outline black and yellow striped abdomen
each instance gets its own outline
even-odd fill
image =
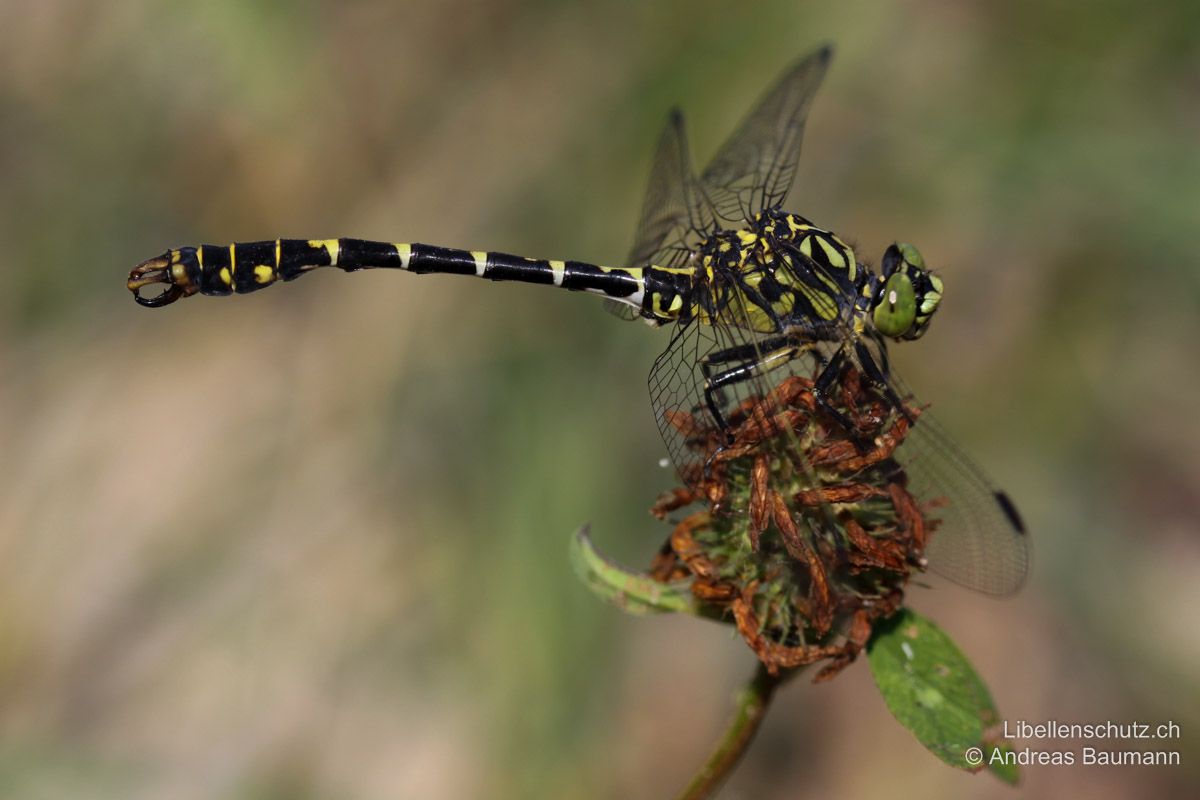
[[[422,274],[470,275],[491,280],[533,283],[598,294],[634,307],[641,316],[656,321],[672,321],[688,311],[691,269],[621,268],[595,265],[583,262],[535,259],[498,252],[462,250],[422,244],[394,243],[348,238],[331,239],[286,239],[178,248],[138,265],[131,273],[128,286],[143,305],[163,305],[190,294],[222,295],[251,293],[281,280],[289,281],[317,268],[334,267],[348,272],[366,269],[397,269]],[[146,298],[140,295],[141,288],[156,283],[169,284],[161,296]]]
[[[618,299],[639,299],[643,288],[642,271],[598,266],[576,261],[539,260],[492,251],[472,251],[421,244],[391,243],[349,238],[322,240],[281,240],[234,244],[227,247],[204,245],[195,250],[200,271],[200,293],[221,294],[252,292],[278,280],[291,280],[315,268],[336,267],[345,271],[378,268],[400,269],[420,274],[448,274],[469,275],[494,280],[526,282],[558,286],[570,290],[597,292]]]

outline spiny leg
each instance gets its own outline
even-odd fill
[[[701,362],[701,370],[705,376],[704,395],[707,408],[718,428],[724,432],[725,441],[711,453],[703,467],[706,480],[719,455],[734,444],[734,436],[720,408],[721,389],[748,381],[788,363],[804,352],[814,352],[815,342],[796,341],[795,336],[779,335],[760,342],[745,344],[712,353]],[[714,374],[710,370],[717,364],[742,359],[742,363]]]
[[[813,392],[815,400],[819,407],[835,420],[845,431],[857,440],[861,438],[857,428],[849,417],[834,407],[830,401],[831,391],[838,380],[847,361],[846,345],[842,345],[822,370],[815,382]],[[887,366],[881,368],[865,345],[860,340],[853,344],[855,359],[863,376],[872,387],[883,395],[890,405],[902,414],[912,424],[912,419],[901,400],[896,394],[887,378]],[[868,446],[870,442],[858,441],[859,446]]]
[[[750,342],[711,353],[699,363],[705,379],[704,392],[706,406],[716,424],[724,431],[728,427],[720,408],[724,401],[724,395],[721,389],[747,379],[754,374],[750,369],[755,363],[764,360],[774,353],[791,348],[795,338],[787,335],[778,335],[760,342]],[[717,371],[715,367],[733,361],[743,362],[732,368]],[[763,356],[764,351],[769,355]]]
[[[707,408],[717,425],[730,437],[727,422],[719,409],[723,399],[721,389],[754,379],[791,361],[803,352],[812,352],[816,343],[797,341],[791,336],[781,335],[756,343],[750,343],[710,354],[701,364],[701,370],[705,376],[704,395]],[[739,364],[715,373],[711,370],[715,365],[740,360]]]
[[[829,322],[790,327],[784,332],[756,342],[748,342],[711,353],[701,361],[700,366],[705,379],[705,403],[715,422],[724,430],[728,427],[719,409],[725,398],[720,388],[733,385],[781,366],[803,352],[812,356],[818,369],[825,367],[826,360],[817,347],[818,343],[835,339],[837,335],[837,327]],[[744,363],[720,372],[715,371],[714,366],[738,360]],[[790,351],[788,358],[783,358],[781,353]]]
[[[882,368],[876,362],[870,352],[860,340],[854,343],[856,356],[864,376],[873,387],[884,395],[885,399],[911,423],[915,421],[909,414],[902,401],[895,392],[887,378],[887,364],[885,359]]]
[[[815,381],[813,389],[814,400],[820,409],[835,420],[844,431],[856,440],[859,445],[865,444],[857,440],[861,438],[854,423],[844,414],[833,406],[829,399],[832,387],[838,379],[846,362],[844,346],[837,350],[831,359],[827,362]]]

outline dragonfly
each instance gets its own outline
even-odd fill
[[[809,110],[833,55],[828,45],[792,63],[761,98],[699,174],[693,169],[682,112],[673,108],[657,143],[632,251],[620,266],[531,258],[498,252],[356,239],[285,239],[174,248],[135,266],[126,285],[143,307],[162,307],[188,296],[250,293],[324,267],[344,270],[390,269],[532,283],[601,295],[617,317],[673,327],[668,345],[654,363],[648,381],[651,403],[668,453],[684,482],[696,488],[705,467],[672,417],[681,410],[703,413],[720,430],[732,409],[767,396],[773,383],[794,374],[812,378],[814,399],[850,432],[854,421],[840,417],[828,400],[845,368],[853,368],[902,414],[917,405],[911,392],[888,363],[887,344],[920,339],[940,306],[945,284],[912,244],[896,242],[886,249],[876,272],[833,232],[781,207],[793,184]],[[913,496],[937,499],[939,524],[924,553],[930,569],[964,586],[990,595],[1011,595],[1023,584],[1029,565],[1028,534],[1014,503],[927,412],[920,413],[898,451]]]

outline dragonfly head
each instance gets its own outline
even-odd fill
[[[137,303],[147,307],[164,306],[198,291],[197,279],[200,269],[194,248],[183,248],[169,251],[161,255],[139,263],[130,273],[126,287],[132,292]],[[163,284],[166,288],[157,294],[149,296],[143,295],[142,290],[154,284]]]
[[[922,336],[942,300],[943,286],[941,279],[927,268],[921,255],[915,247],[906,243],[895,243],[888,248],[883,257],[880,280],[872,305],[872,320],[877,331],[885,336],[898,340],[913,340]]]

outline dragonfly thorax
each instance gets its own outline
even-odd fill
[[[721,231],[710,236],[699,248],[703,280],[708,290],[706,315],[710,320],[750,326],[754,330],[769,332],[811,324],[824,325],[840,321],[849,323],[861,302],[865,276],[851,248],[833,233],[816,226],[803,217],[774,209],[758,214],[746,229]]]

